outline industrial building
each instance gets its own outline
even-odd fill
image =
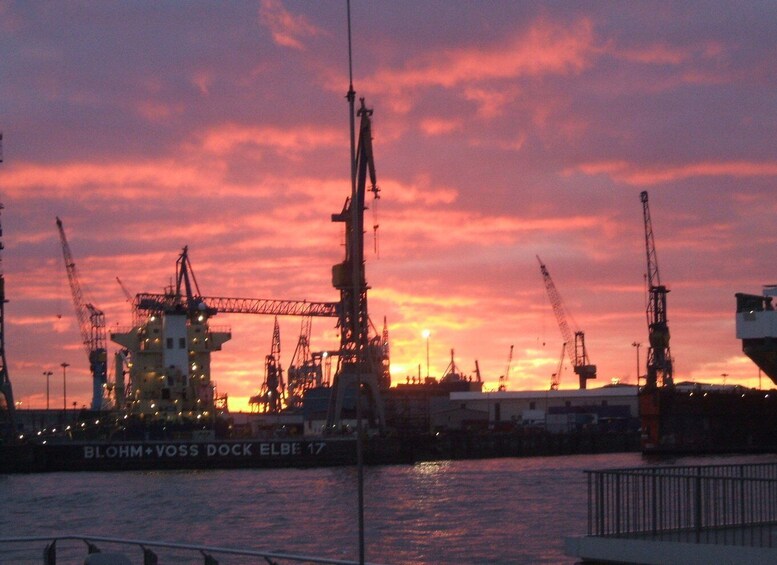
[[[566,390],[473,392],[451,392],[450,397],[450,407],[432,414],[432,426],[436,429],[446,428],[450,429],[474,424],[474,421],[485,422],[492,429],[522,427],[540,428],[552,433],[569,433],[585,427],[595,426],[599,429],[625,430],[638,424],[638,386],[621,384],[598,388]]]

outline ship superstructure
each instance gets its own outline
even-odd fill
[[[204,302],[198,301],[199,291],[191,273],[186,247],[184,248],[176,267],[176,287],[165,294],[165,300],[153,307],[146,303],[138,306],[148,311],[147,318],[127,332],[111,332],[111,340],[124,348],[116,355],[116,375],[117,407],[129,414],[171,420],[212,418],[215,408],[214,384],[211,380],[211,353],[222,349],[223,344],[231,339],[231,332],[224,330],[217,331],[209,328],[209,318],[214,312],[206,307]],[[125,373],[130,379],[124,384]]]
[[[777,311],[773,302],[777,294],[777,285],[765,285],[763,291],[763,295],[754,295],[742,293],[736,293],[737,304],[736,321],[736,337],[742,341],[743,352],[777,385]]]

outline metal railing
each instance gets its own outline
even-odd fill
[[[264,562],[271,565],[279,565],[283,563],[306,563],[328,565],[357,565],[359,561],[291,554],[287,553],[200,545],[74,534],[67,535],[0,538],[0,563],[42,563],[46,565],[56,565],[58,554],[62,563],[73,563],[74,557],[88,564],[87,558],[94,553],[103,553],[104,557],[111,556],[118,560],[103,562],[120,563],[127,562],[148,565],[157,565],[162,562],[159,557],[167,550],[173,554],[166,555],[165,563],[172,562],[191,564],[219,565],[224,558],[223,565],[234,563],[230,558],[252,558],[239,562],[246,563]]]
[[[777,546],[777,463],[751,464],[629,468],[625,469],[586,471],[588,478],[588,536],[635,538],[650,540],[769,547]]]

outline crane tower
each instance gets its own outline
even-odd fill
[[[281,348],[280,331],[277,316],[275,318],[273,336],[271,347],[271,353],[265,357],[265,379],[258,396],[251,397],[249,403],[257,406],[261,412],[270,413],[276,413],[281,411],[284,407],[286,389],[283,377],[283,370],[280,361]]]
[[[643,214],[647,263],[647,302],[646,313],[649,335],[649,343],[647,363],[646,388],[655,388],[660,381],[664,386],[673,386],[673,373],[672,360],[669,344],[670,335],[667,319],[667,295],[669,291],[660,281],[656,250],[649,208],[647,191],[642,191],[640,197],[643,208]]]
[[[104,388],[107,384],[107,359],[105,318],[103,312],[92,304],[85,301],[79,280],[77,271],[61,220],[57,216],[56,223],[60,237],[65,266],[71,290],[75,310],[84,346],[88,357],[93,384],[91,410],[100,410],[102,406]]]
[[[596,378],[596,365],[590,364],[585,344],[585,337],[584,332],[576,329],[573,334],[567,321],[566,309],[559,293],[546,267],[537,255],[542,276],[546,287],[547,293],[559,326],[568,358],[573,362],[574,372],[579,376],[579,389],[587,389],[587,380]],[[559,369],[553,376],[551,380],[551,390],[557,390],[560,382],[561,372],[561,363]]]
[[[364,213],[368,174],[370,182],[370,189],[376,199],[379,195],[373,158],[371,124],[372,110],[365,107],[364,98],[355,117],[353,112],[355,93],[351,85],[348,94],[351,124],[356,116],[360,118],[358,144],[354,141],[355,129],[351,128],[351,197],[347,199],[342,212],[332,215],[332,221],[345,223],[345,260],[333,266],[333,286],[340,291],[340,363],[333,381],[331,399],[327,419],[327,428],[331,430],[339,427],[343,414],[345,394],[348,389],[357,391],[357,415],[359,410],[362,389],[365,388],[380,430],[385,429],[385,418],[380,390],[383,359],[381,336],[370,338],[369,332],[370,324],[367,306],[367,289],[364,252]]]

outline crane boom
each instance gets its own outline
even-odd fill
[[[538,256],[537,257],[547,293],[561,332],[568,358],[573,362],[574,371],[579,376],[579,389],[585,389],[587,385],[587,380],[596,378],[596,365],[590,364],[585,345],[585,337],[584,332],[577,330],[573,334],[567,321],[566,309],[559,293],[546,267]],[[551,389],[556,390],[560,384],[560,368],[551,383]]]
[[[333,302],[310,302],[306,301],[246,298],[208,297],[196,297],[196,303],[206,305],[211,314],[220,313],[237,313],[271,315],[305,316],[324,317],[339,317],[339,303]],[[140,293],[135,296],[135,303],[138,310],[151,311],[165,311],[178,304],[188,307],[188,301],[176,303],[176,297],[169,294]]]
[[[56,223],[59,233],[67,276],[71,290],[73,302],[84,347],[88,357],[93,381],[93,390],[91,406],[91,410],[100,410],[102,406],[103,390],[107,382],[107,359],[105,318],[103,312],[92,304],[85,301],[79,280],[78,274],[71,250],[66,237],[62,222],[57,216]]]
[[[203,312],[210,316],[219,313],[233,313],[300,316],[339,317],[339,303],[246,298],[202,297],[188,255],[188,247],[184,247],[176,263],[176,287],[163,294],[147,293],[138,293],[135,298],[135,308],[140,311],[157,312],[184,311],[190,314]]]
[[[647,299],[646,315],[649,334],[649,344],[647,362],[646,386],[651,389],[658,385],[659,380],[666,386],[671,386],[673,382],[673,364],[669,344],[670,336],[667,318],[667,295],[669,291],[660,281],[657,258],[652,225],[649,208],[647,191],[643,191],[640,195],[643,211],[647,265],[646,281],[648,294]]]

